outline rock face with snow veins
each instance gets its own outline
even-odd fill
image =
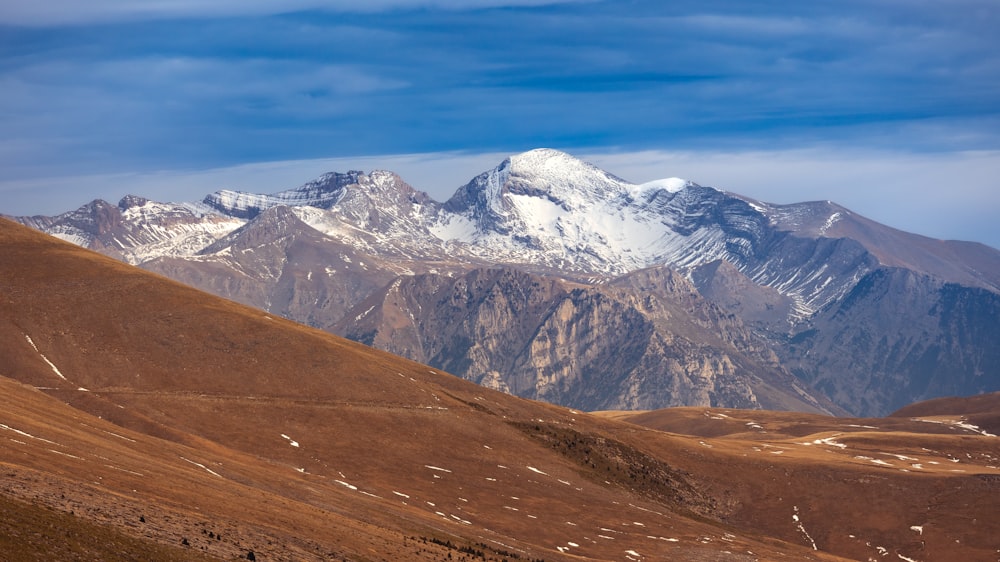
[[[994,313],[1000,289],[1000,252],[980,244],[934,240],[885,227],[828,201],[775,205],[674,178],[635,185],[559,151],[540,149],[514,155],[460,187],[451,199],[439,204],[389,171],[330,173],[302,186],[268,195],[222,190],[197,203],[163,204],[128,195],[117,207],[99,200],[58,217],[21,217],[23,223],[215,293],[436,365],[495,388],[581,407],[658,407],[678,404],[839,408],[855,414],[883,415],[908,402],[948,394],[967,394],[1000,389],[1000,359],[994,350],[1000,315]]]
[[[900,268],[882,268],[864,277],[843,300],[819,312],[790,337],[787,345],[778,347],[786,365],[802,379],[819,389],[838,403],[852,405],[852,411],[864,416],[894,410],[912,402],[914,396],[965,396],[995,391],[1000,362],[1000,295],[986,290],[947,283]]]
[[[686,279],[667,269],[641,272],[602,287],[585,286],[507,268],[474,270],[457,277],[427,274],[399,279],[358,306],[333,330],[359,341],[453,372],[484,385],[525,397],[540,399],[583,409],[647,409],[656,406],[727,404],[748,409],[761,407],[821,411],[838,410],[828,402],[806,399],[787,387],[794,379],[783,371],[773,355],[736,320],[702,298]]]

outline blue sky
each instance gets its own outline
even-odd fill
[[[191,200],[222,187],[271,192],[298,185],[327,170],[389,168],[440,200],[508,154],[543,146],[564,149],[634,182],[675,176],[778,203],[828,198],[886,224],[935,237],[969,239],[1000,245],[1000,37],[1000,5],[994,0],[881,0],[832,2],[448,0],[287,1],[100,0],[18,0],[0,6],[0,214],[56,213],[100,197],[113,201],[129,192],[161,200]]]

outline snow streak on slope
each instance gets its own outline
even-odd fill
[[[134,265],[165,256],[188,257],[246,223],[242,219],[218,214],[211,208],[202,204],[183,203],[179,204],[154,202],[129,194],[116,206],[98,199],[75,210],[53,217],[20,217],[19,221],[66,241],[110,255]]]
[[[125,260],[133,264],[139,264],[159,257],[170,256],[182,257],[194,255],[203,248],[243,225],[245,221],[235,218],[202,214],[198,208],[191,205],[181,205],[165,204],[148,201],[141,205],[127,208],[122,213],[123,223],[133,227],[114,239]]]

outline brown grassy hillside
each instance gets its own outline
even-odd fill
[[[434,370],[191,289],[0,220],[0,464],[7,537],[20,537],[10,559],[44,559],[81,550],[76,559],[105,559],[107,551],[140,552],[136,557],[170,561],[178,550],[226,561],[253,554],[257,560],[701,560],[846,559],[993,560],[1000,546],[997,510],[1000,452],[996,439],[960,426],[905,420],[868,423],[796,414],[684,409],[645,414],[683,420],[660,424],[623,415],[614,420],[496,393]],[[108,550],[98,551],[81,536],[107,537]],[[65,538],[49,530],[66,528]]]

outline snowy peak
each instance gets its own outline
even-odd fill
[[[363,172],[357,171],[350,171],[345,174],[329,173],[299,187],[269,195],[264,195],[225,189],[206,196],[202,202],[217,211],[230,216],[245,219],[252,219],[266,209],[280,205],[293,206],[311,206],[321,208],[329,208],[342,198],[345,186],[357,183]]]
[[[465,243],[477,257],[507,263],[531,263],[568,271],[607,274],[618,274],[662,262],[667,256],[687,247],[680,240],[699,228],[702,222],[682,233],[676,229],[687,222],[686,209],[696,203],[717,198],[721,193],[681,179],[672,178],[635,185],[565,153],[549,149],[539,149],[512,156],[493,169],[478,176],[460,189],[444,206],[432,231],[444,241]],[[699,242],[703,251],[717,242],[702,237]]]
[[[139,196],[130,194],[123,197],[118,203],[118,207],[121,211],[125,211],[131,208],[144,206],[151,202],[149,199]]]
[[[303,232],[316,232],[301,221],[288,206],[275,206],[264,210],[258,215],[243,225],[198,252],[202,255],[208,255],[226,251],[233,251],[240,252],[263,246],[274,241],[292,237]]]
[[[631,190],[633,196],[641,197],[655,192],[664,191],[668,193],[676,193],[681,191],[690,187],[699,187],[693,182],[679,178],[673,177],[656,180],[633,186]]]
[[[568,212],[591,208],[601,201],[618,199],[630,193],[633,186],[593,165],[557,150],[541,148],[514,155],[506,159],[495,168],[480,175],[458,190],[444,206],[448,211],[467,214],[476,220],[484,220],[495,223],[511,215],[518,198],[534,198],[547,201]]]
[[[214,210],[229,216],[250,220],[267,209],[278,206],[301,207],[312,207],[322,209],[330,209],[341,203],[351,193],[375,204],[421,204],[429,201],[429,197],[408,185],[395,173],[384,171],[374,171],[369,174],[359,171],[350,171],[346,173],[330,172],[299,187],[268,195],[229,190],[221,190],[207,196],[202,202]]]
[[[509,175],[502,191],[512,199],[522,196],[546,199],[568,212],[579,212],[610,204],[616,207],[625,205],[635,186],[593,165],[562,152],[550,149],[537,149],[510,157]]]
[[[538,195],[545,194],[549,198],[563,201],[572,209],[578,204],[591,204],[596,201],[618,197],[630,191],[630,184],[592,165],[563,152],[550,149],[537,149],[510,157],[510,176],[507,188],[511,194]]]
[[[418,191],[407,183],[398,175],[392,172],[381,170],[376,170],[368,174],[360,174],[354,182],[345,186],[344,200],[338,201],[342,206],[347,199],[363,198],[375,205],[385,205],[404,206],[429,204],[432,200],[426,193]]]

